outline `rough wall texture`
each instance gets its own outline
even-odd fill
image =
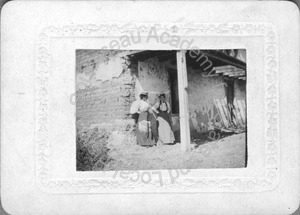
[[[191,135],[196,138],[202,133],[206,132],[213,127],[211,126],[222,121],[219,111],[215,104],[215,100],[222,101],[220,100],[227,101],[226,90],[226,82],[223,76],[203,77],[200,70],[192,70],[188,69],[188,95],[189,103],[190,125]],[[234,82],[234,102],[236,118],[241,119],[243,123],[236,125],[240,126],[244,126],[246,122],[246,107],[245,103],[246,97],[246,81],[236,79]]]
[[[77,52],[77,77],[81,77],[82,79],[77,78],[76,105],[76,123],[87,128],[95,127],[104,128],[110,133],[114,131],[118,131],[128,137],[133,135],[134,131],[134,123],[129,113],[130,105],[135,100],[134,93],[134,89],[137,70],[124,67],[119,77],[115,77],[105,81],[100,80],[96,77],[96,73],[99,68],[99,65],[108,60],[108,58],[114,56],[115,52],[104,54],[102,52],[90,50],[88,51]]]
[[[120,52],[121,51],[115,50],[108,50],[110,51],[104,50],[77,50],[76,53],[76,72],[79,73],[83,72],[86,73],[94,71],[94,70],[100,63],[107,62],[113,56],[114,56]]]
[[[190,128],[192,136],[196,136],[198,134],[209,131],[208,130],[209,125],[214,123],[215,119],[218,121],[217,116],[218,118],[218,113],[216,108],[214,104],[214,99],[219,99],[225,97],[225,89],[223,79],[223,77],[203,77],[200,70],[188,70],[188,96],[189,104],[190,124]]]
[[[149,101],[151,105],[154,105],[157,100],[158,102],[158,95],[163,92],[166,94],[167,101],[170,103],[170,91],[169,76],[165,63],[161,62],[156,58],[154,57],[155,58],[150,58],[144,61],[140,61],[138,64],[138,79],[140,83],[143,90],[148,92],[149,97]]]
[[[128,81],[128,74],[122,74],[121,77],[113,79],[110,81],[100,82],[98,86],[85,88],[87,89],[77,91],[77,97],[80,98],[77,103],[76,112],[78,121],[79,119],[86,123],[113,122],[117,119],[128,119],[129,115],[128,111],[133,100],[134,100],[132,95],[134,91],[133,84],[130,79]]]

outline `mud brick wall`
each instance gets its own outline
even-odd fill
[[[76,53],[76,71],[77,73],[82,72],[92,72],[99,63],[107,62],[110,58],[114,56],[120,52],[119,50],[77,50]]]
[[[153,105],[159,100],[158,95],[163,92],[165,93],[168,102],[170,103],[170,91],[169,76],[165,63],[159,61],[158,57],[154,57],[145,60],[138,63],[138,79],[143,89],[143,91],[147,91],[148,93],[148,100],[151,105]]]
[[[77,74],[81,74],[86,73],[91,83],[89,83],[82,89],[77,89],[76,94],[76,121],[86,128],[105,125],[108,124],[116,128],[119,120],[128,120],[128,124],[132,125],[132,119],[129,113],[130,107],[133,101],[135,101],[135,89],[136,69],[134,68],[125,67],[120,76],[104,81],[95,79],[95,72],[99,64],[104,62],[117,53],[103,53],[103,51],[95,50],[84,50],[75,54],[77,54],[76,58],[77,62],[76,69],[77,67]]]
[[[218,99],[225,98],[225,91],[223,77],[203,77],[202,70],[192,70],[188,67],[188,94],[189,108],[190,128],[192,136],[196,136],[202,133],[207,132],[210,124],[212,125],[215,123],[216,115],[218,115],[218,112],[214,104],[214,99]]]
[[[189,110],[190,128],[192,136],[196,137],[201,135],[201,133],[206,133],[211,126],[221,121],[221,118],[218,110],[213,100],[227,100],[226,91],[226,82],[222,76],[202,77],[202,70],[192,70],[188,67],[188,92]],[[243,118],[245,123],[246,115],[245,101],[246,97],[246,81],[240,80],[235,80],[234,85],[234,98],[235,102],[234,105],[240,105],[235,109],[241,110],[238,117]]]
[[[98,87],[92,87],[77,91],[76,95],[78,99],[77,101],[76,110],[77,119],[82,121],[85,124],[97,124],[103,122],[113,122],[117,119],[126,119],[130,118],[129,111],[131,103],[135,100],[134,95],[134,84],[130,81],[123,81],[123,78],[119,78],[101,83],[100,82]],[[123,74],[124,77],[128,74]]]

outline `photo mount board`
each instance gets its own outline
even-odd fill
[[[228,9],[222,2],[42,2],[15,2],[7,3],[2,10],[1,41],[2,99],[1,108],[2,112],[1,181],[3,207],[9,212],[32,213],[49,210],[49,205],[53,206],[53,210],[62,213],[94,213],[101,208],[108,214],[116,212],[110,210],[117,202],[121,195],[136,201],[139,197],[164,199],[169,202],[171,198],[184,197],[183,201],[175,200],[179,205],[190,201],[198,196],[208,204],[200,206],[208,212],[228,211],[246,208],[246,213],[250,213],[254,204],[260,212],[271,213],[275,204],[272,200],[281,199],[279,211],[288,212],[296,208],[299,203],[299,184],[299,121],[299,94],[299,21],[295,21],[299,16],[298,9],[290,2],[225,2],[233,7]],[[164,33],[178,36],[182,39],[194,39],[194,44],[200,49],[247,49],[247,127],[248,167],[241,169],[198,169],[172,180],[169,170],[139,170],[139,174],[151,175],[152,179],[148,184],[141,179],[134,183],[129,177],[113,177],[117,172],[76,172],[75,115],[76,108],[70,101],[70,95],[75,94],[75,54],[77,49],[99,49],[109,46],[110,42],[124,35],[141,33],[143,38],[147,38],[153,26],[159,36]],[[119,49],[130,50],[181,50],[178,48],[152,40]],[[63,201],[69,204],[73,201],[82,206],[82,196],[87,196],[91,201],[77,211],[71,208],[62,208],[54,202]],[[29,200],[25,200],[15,206],[14,198],[21,199],[26,195],[40,203],[27,208],[22,207]],[[245,203],[227,209],[225,196],[232,200],[245,197]],[[154,212],[158,209],[172,211],[172,208],[163,208],[157,200],[152,203],[156,208],[149,209],[148,213]],[[208,13],[213,7],[219,15],[226,8],[231,14],[209,17]],[[220,199],[220,208],[211,208],[213,196]],[[102,203],[92,209],[87,206],[101,199]],[[177,15],[174,11],[182,8],[192,12],[188,15],[181,10]],[[197,207],[196,203],[184,209],[191,212]],[[286,23],[293,23],[294,28],[287,32]],[[73,10],[80,11],[77,17],[70,15]],[[281,7],[285,9],[279,14],[272,13]],[[145,8],[155,9],[155,16]],[[162,185],[158,176],[157,171],[162,175]],[[139,205],[133,212],[143,210]],[[12,115],[12,106],[18,111]],[[131,11],[132,15],[125,15],[127,10]],[[266,199],[270,200],[268,204],[262,203]],[[145,14],[138,14],[139,9]],[[104,203],[111,199],[109,205]],[[127,207],[123,204],[119,209]],[[257,197],[261,202],[255,201]]]

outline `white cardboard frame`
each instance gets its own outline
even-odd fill
[[[159,180],[146,184],[141,181],[134,183],[128,178],[125,180],[120,178],[116,179],[112,177],[108,178],[90,177],[87,173],[87,176],[81,179],[75,178],[59,178],[49,176],[49,157],[51,153],[52,144],[48,132],[52,128],[48,126],[49,118],[48,104],[49,102],[49,95],[48,82],[51,78],[53,66],[50,64],[53,63],[51,48],[51,40],[58,38],[68,38],[72,39],[76,37],[87,38],[109,37],[114,38],[130,31],[134,31],[133,35],[137,35],[138,29],[142,29],[145,36],[155,24],[150,24],[142,23],[131,25],[113,23],[100,25],[74,25],[58,27],[50,26],[43,29],[39,36],[38,40],[36,76],[37,76],[36,87],[36,164],[37,181],[40,188],[46,192],[57,193],[113,193],[122,191],[131,192],[180,192],[184,186],[184,192],[246,192],[253,192],[271,190],[277,185],[279,177],[279,134],[278,87],[278,80],[276,76],[278,73],[278,47],[276,27],[269,23],[264,23],[254,22],[252,23],[188,23],[156,24],[157,32],[167,32],[171,34],[174,27],[178,28],[178,34],[182,37],[190,36],[203,37],[220,37],[224,38],[237,36],[244,37],[252,37],[250,36],[262,37],[264,41],[264,74],[261,74],[260,78],[264,78],[264,93],[265,97],[264,124],[265,148],[264,157],[265,161],[264,174],[259,176],[241,177],[220,176],[216,177],[193,177],[183,176],[174,183],[167,179],[164,180],[163,187],[161,187]],[[181,133],[183,137],[189,137],[188,133],[188,124],[180,123],[187,129],[181,129]],[[184,83],[179,82],[180,92],[186,92]],[[183,115],[188,117],[188,109],[183,108]],[[181,94],[181,101],[187,101],[186,95]],[[247,144],[251,150],[251,142]],[[184,120],[185,116],[180,118]],[[186,139],[187,144],[190,141]],[[251,70],[247,72],[251,74]]]
[[[3,208],[10,214],[166,214],[230,214],[234,213],[257,214],[290,214],[298,208],[300,199],[299,142],[299,10],[292,2],[200,2],[196,1],[180,2],[138,2],[134,1],[100,2],[56,2],[13,1],[5,4],[1,12],[1,197]],[[194,170],[172,182],[166,170],[159,171],[163,177],[163,187],[158,180],[153,180],[149,183],[135,182],[122,178],[113,178],[114,172],[76,172],[75,153],[75,106],[70,106],[69,95],[75,92],[75,49],[100,49],[103,45],[100,41],[107,41],[132,31],[141,31],[145,36],[153,25],[159,33],[166,31],[184,37],[192,37],[196,39],[200,49],[214,49],[243,48],[247,50],[247,108],[249,163],[247,168],[239,169],[210,169]],[[170,49],[160,44],[147,43],[128,47],[129,50]],[[57,127],[52,124],[57,119]],[[141,174],[148,172],[141,170]],[[53,141],[62,138],[59,142]]]

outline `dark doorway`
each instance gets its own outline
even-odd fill
[[[229,106],[233,106],[234,98],[234,81],[232,80],[227,80],[226,82],[227,88],[226,90],[227,102]]]
[[[178,86],[178,81],[177,70],[173,69],[170,69],[168,70],[170,83],[171,105],[172,114],[179,114],[179,103]]]

